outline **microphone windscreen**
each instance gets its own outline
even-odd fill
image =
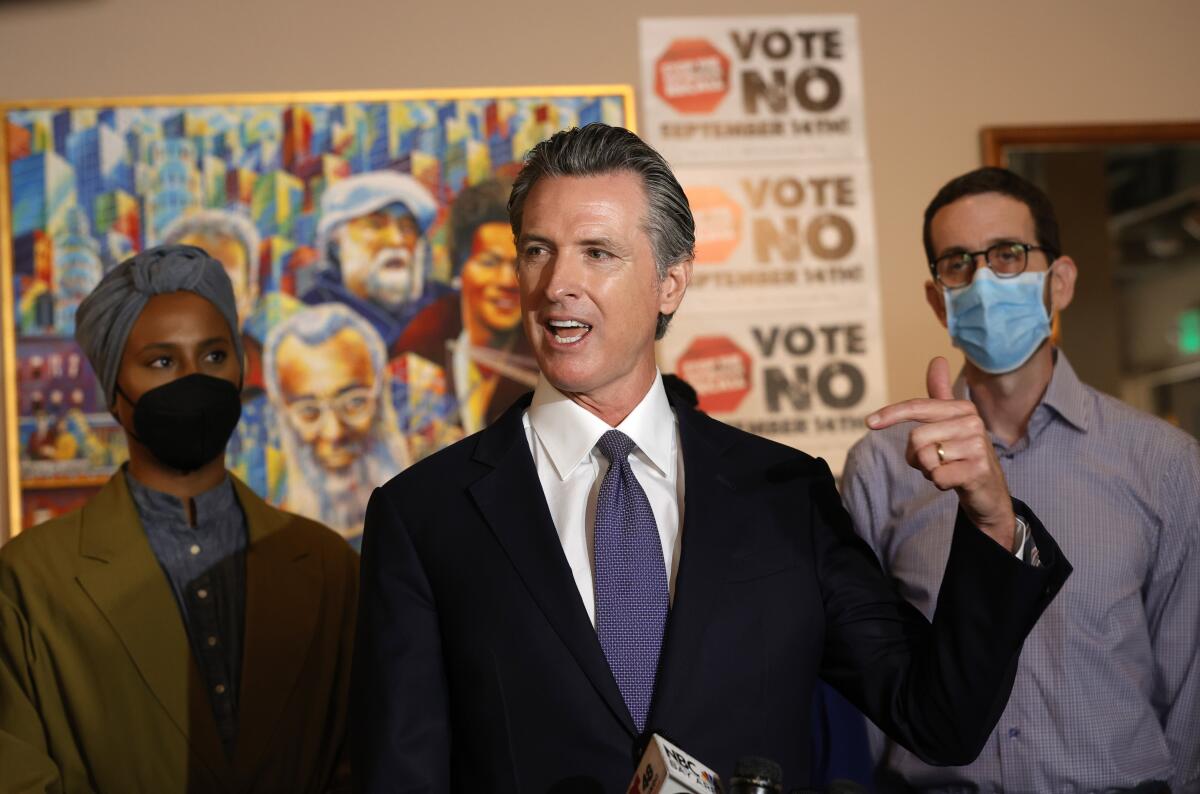
[[[755,778],[767,782],[779,784],[782,780],[782,767],[772,760],[753,756],[745,756],[738,759],[734,773],[735,777]]]
[[[779,764],[769,759],[753,756],[742,756],[738,761],[730,780],[729,794],[781,794],[783,773]]]

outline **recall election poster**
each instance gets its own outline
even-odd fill
[[[664,372],[673,372],[696,388],[700,409],[731,425],[826,459],[835,474],[840,474],[848,448],[865,432],[864,418],[885,403],[883,360],[879,346],[881,335],[877,309],[840,307],[803,310],[746,308],[713,313],[687,306],[686,300],[658,348],[659,365]]]
[[[671,162],[691,204],[696,222],[696,259],[688,297],[658,351],[661,371],[676,373],[698,390],[701,408],[728,423],[826,458],[837,475],[849,448],[866,431],[862,418],[887,402],[871,171],[867,154],[860,40],[854,15],[791,15],[774,17],[704,17],[641,20],[643,133]]]
[[[866,164],[813,162],[771,167],[757,165],[740,168],[681,168],[676,171],[689,200],[696,222],[696,256],[692,280],[684,306],[689,309],[719,309],[734,306],[758,307],[867,306],[875,309],[877,286],[875,230],[868,169]]]
[[[853,15],[794,16],[772,17],[710,17],[641,19],[641,94],[644,106],[643,131],[672,164],[758,162],[814,158],[863,160],[866,156],[862,80],[857,21]]]

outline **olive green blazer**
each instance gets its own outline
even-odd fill
[[[83,508],[28,530],[0,549],[0,792],[315,792],[347,788],[346,707],[358,586],[358,558],[341,537],[317,523],[270,507],[236,478],[233,483],[247,520],[245,624],[237,741],[232,759],[225,754],[173,592],[147,541],[124,477],[119,472]]]

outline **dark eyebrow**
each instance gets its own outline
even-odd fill
[[[1037,245],[1032,243],[1027,243],[1011,237],[1006,236],[1004,237],[990,238],[985,244],[983,250],[999,245],[1012,244],[1017,244],[1026,246]],[[945,249],[936,256],[935,259],[941,259],[945,257],[965,253],[970,250],[963,246],[952,246]]]
[[[144,346],[137,352],[140,354],[152,351],[160,351],[170,352],[180,349],[179,345],[174,343],[160,342],[153,343],[150,343]]]
[[[632,249],[627,245],[615,239],[606,237],[598,237],[586,239],[579,241],[579,245],[590,248],[594,247],[604,249],[622,259],[629,258]]]
[[[548,244],[552,244],[549,239],[539,235],[528,233],[522,233],[516,242],[519,244],[524,244],[530,242],[536,242]]]
[[[153,342],[144,346],[138,351],[138,355],[153,351],[175,352],[183,347],[178,343],[166,342]],[[207,347],[215,344],[222,343],[233,344],[229,337],[225,336],[215,336],[203,340],[197,345],[200,347]]]
[[[596,238],[590,238],[579,241],[579,244],[583,246],[592,246],[610,248],[616,248],[620,247],[613,239],[605,237],[598,237]]]
[[[949,256],[964,253],[969,249],[962,246],[952,246],[942,250],[936,254],[935,259],[940,259]]]

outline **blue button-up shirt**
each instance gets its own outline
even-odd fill
[[[1200,792],[1200,448],[1190,435],[1082,384],[1060,351],[1050,384],[1031,418],[1025,436],[1009,447],[993,437],[993,443],[1012,494],[1032,507],[1074,565],[1074,572],[1027,638],[1009,703],[979,759],[966,767],[930,767],[896,744],[885,747],[885,764],[919,788],[944,791],[1029,792],[1093,792],[1155,779],[1170,781],[1175,792]],[[908,600],[931,618],[948,556],[957,500],[953,492],[940,492],[904,461],[910,423],[867,434],[851,451],[843,474],[843,497],[857,527]],[[955,393],[967,397],[961,377]]]
[[[236,739],[238,694],[240,677],[245,605],[245,556],[247,524],[232,483],[228,476],[217,486],[195,497],[195,526],[189,525],[185,503],[176,497],[150,489],[136,480],[126,469],[125,476],[153,553],[163,568],[180,610],[190,643],[216,719],[218,731],[227,753],[232,757]]]

